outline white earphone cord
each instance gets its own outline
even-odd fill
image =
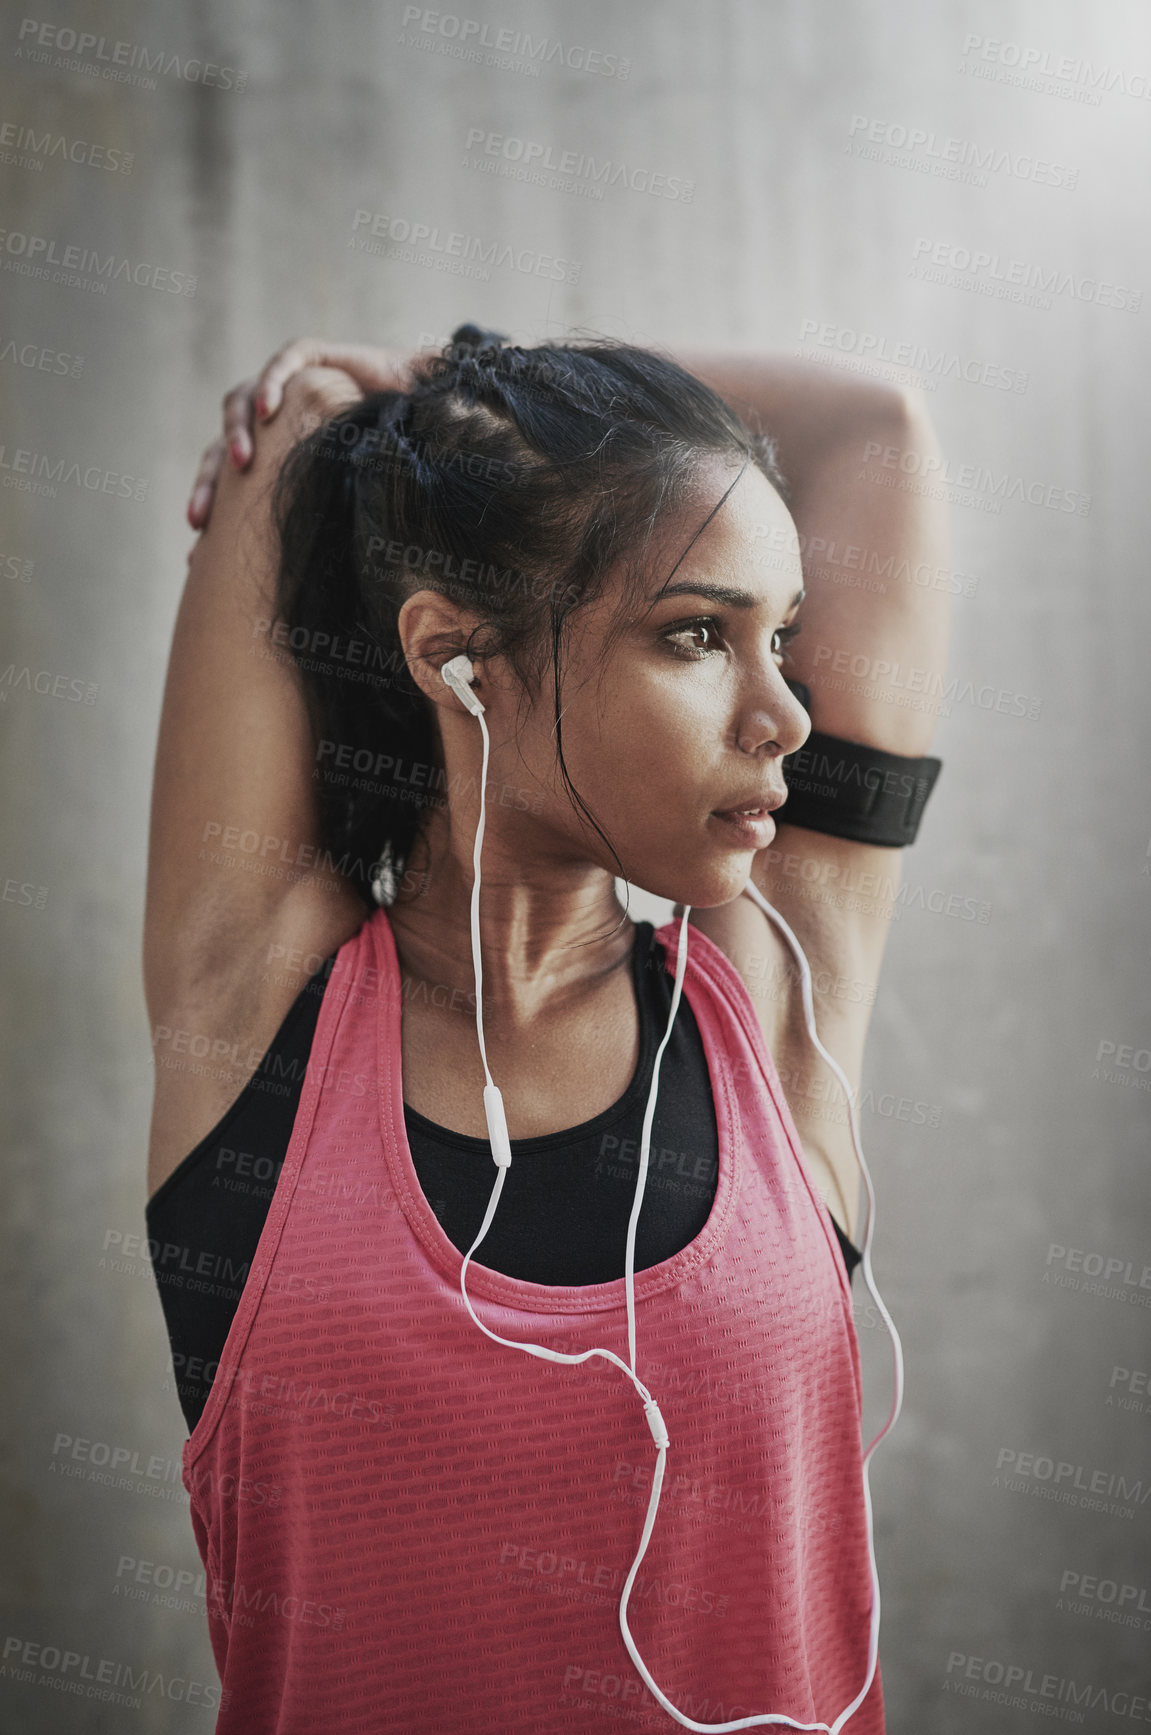
[[[681,1725],[702,1735],[717,1735],[770,1724],[837,1735],[866,1697],[874,1677],[878,1656],[880,1593],[875,1557],[868,1460],[900,1414],[903,1390],[903,1351],[896,1328],[873,1280],[870,1257],[876,1198],[859,1136],[853,1092],[841,1068],[820,1041],[815,1028],[811,975],[807,960],[790,926],[750,881],[744,889],[779,928],[799,963],[805,1021],[809,1036],[844,1091],[854,1147],[866,1185],[868,1209],[860,1266],[893,1343],[895,1394],[889,1418],[862,1455],[862,1482],[868,1534],[872,1595],[867,1674],[859,1693],[831,1724],[800,1722],[783,1714],[764,1713],[718,1723],[699,1722],[679,1710],[657,1685],[640,1655],[627,1622],[627,1603],[654,1529],[665,1472],[669,1436],[656,1400],[637,1374],[634,1268],[636,1230],[646,1184],[660,1067],[680,1003],[687,960],[687,930],[690,906],[683,909],[679,934],[674,985],[667,1027],[654,1059],[651,1087],[643,1124],[636,1191],[628,1226],[625,1260],[625,1288],[630,1366],[610,1350],[597,1347],[578,1353],[559,1352],[542,1345],[506,1338],[491,1330],[476,1315],[466,1288],[467,1266],[491,1227],[512,1158],[502,1100],[488,1065],[482,1018],[482,964],[479,921],[482,846],[486,817],[486,788],[491,738],[478,700],[475,713],[483,734],[479,816],[474,843],[470,923],[476,994],[477,1033],[486,1082],[484,1096],[491,1146],[498,1173],[480,1228],[460,1267],[460,1290],[472,1322],[491,1340],[549,1362],[574,1365],[598,1356],[617,1366],[635,1388],[642,1402],[657,1452],[651,1491],[639,1546],[622,1591],[619,1612],[622,1637],[639,1674],[662,1707]]]

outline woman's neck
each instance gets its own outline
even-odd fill
[[[635,934],[616,893],[614,876],[594,863],[549,859],[526,862],[491,826],[489,814],[481,867],[480,926],[485,1007],[499,1008],[505,1024],[528,1025],[544,1005],[580,998],[617,970],[631,954]],[[409,859],[413,869],[389,913],[404,976],[471,995],[474,989],[470,923],[473,827],[452,825],[445,814],[432,814]]]

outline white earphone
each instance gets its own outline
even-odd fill
[[[444,664],[441,670],[442,678],[461,701],[469,712],[478,717],[483,713],[485,708],[479,698],[470,688],[475,676],[473,664],[465,655],[459,654]]]
[[[477,1327],[493,1341],[550,1362],[576,1365],[597,1355],[616,1365],[633,1385],[641,1399],[658,1454],[639,1547],[622,1590],[619,1615],[623,1640],[645,1684],[672,1718],[700,1735],[714,1735],[771,1724],[784,1724],[794,1729],[837,1735],[870,1691],[878,1659],[880,1593],[874,1549],[872,1510],[868,1476],[870,1456],[892,1428],[901,1410],[903,1387],[902,1343],[873,1278],[870,1257],[876,1198],[859,1137],[854,1094],[842,1069],[822,1044],[815,1029],[811,971],[808,962],[790,926],[749,880],[744,891],[778,927],[799,964],[805,1025],[813,1044],[832,1070],[846,1097],[852,1141],[866,1185],[868,1208],[860,1265],[893,1343],[894,1399],[888,1420],[863,1453],[863,1492],[868,1534],[872,1597],[867,1675],[860,1691],[832,1723],[801,1723],[785,1715],[764,1713],[718,1723],[701,1723],[677,1709],[653,1680],[636,1646],[627,1622],[628,1599],[654,1530],[670,1441],[658,1403],[637,1374],[634,1272],[636,1230],[646,1184],[660,1067],[680,1001],[687,960],[687,928],[690,906],[684,907],[680,925],[674,984],[667,1027],[655,1055],[651,1087],[643,1121],[636,1191],[628,1226],[625,1261],[629,1364],[607,1349],[593,1348],[580,1353],[561,1353],[541,1345],[505,1338],[489,1329],[476,1315],[466,1289],[467,1265],[491,1228],[512,1156],[503,1101],[489,1069],[483,1030],[479,901],[490,740],[482,703],[470,687],[476,675],[468,657],[459,654],[441,668],[443,680],[480,724],[483,737],[480,808],[473,849],[473,882],[470,911],[478,1041],[485,1075],[484,1108],[497,1176],[480,1229],[461,1264],[460,1287],[465,1306]]]

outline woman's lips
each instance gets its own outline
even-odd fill
[[[746,809],[735,809],[713,813],[711,817],[717,818],[740,840],[743,846],[758,849],[766,847],[776,835],[776,826],[770,811],[765,807]]]

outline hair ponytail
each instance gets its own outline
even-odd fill
[[[407,670],[398,631],[398,599],[384,586],[366,583],[358,507],[359,471],[381,432],[404,408],[403,394],[395,392],[368,397],[295,447],[282,468],[277,490],[280,557],[276,608],[301,675],[315,747],[313,769],[322,841],[332,863],[370,903],[385,843],[391,842],[391,857],[407,857],[417,829],[422,800],[406,801],[397,777],[420,778],[416,767],[432,767],[436,757],[435,731],[423,698]]]

